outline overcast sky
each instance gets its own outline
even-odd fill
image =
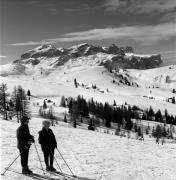
[[[160,53],[172,60],[176,59],[176,0],[0,0],[0,60],[2,64],[19,58],[22,53],[39,45],[45,43],[50,43],[55,44],[56,47],[68,47],[74,44],[85,42],[92,44],[107,46],[113,43],[120,46],[130,45],[135,49],[136,53]]]

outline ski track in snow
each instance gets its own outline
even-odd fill
[[[90,131],[57,125],[52,127],[57,139],[59,149],[74,173],[78,176],[80,180],[153,180],[176,180],[176,170],[175,172],[176,164],[176,145],[172,144],[156,145],[154,141],[147,140],[143,142],[134,139],[120,138],[121,137]],[[19,125],[18,123],[1,120],[1,158],[1,171],[11,163],[18,154],[18,151],[16,147],[16,130]],[[31,133],[35,136],[36,143],[44,168],[44,161],[42,152],[39,144],[38,143],[38,132],[41,128],[42,118],[33,117],[29,125]],[[29,166],[34,172],[42,175],[42,171],[39,169],[40,165],[34,145],[32,145],[30,150],[29,161]],[[5,176],[1,176],[2,180],[8,180],[12,179],[17,180],[29,180],[33,178],[8,171]],[[69,173],[68,169],[61,159],[57,151],[55,151],[55,155],[64,173]],[[19,158],[13,165],[11,169],[12,169],[21,173],[20,160]],[[61,180],[62,178],[50,175],[50,178]],[[33,107],[32,111],[35,117],[37,109]],[[56,163],[54,167],[57,167]]]

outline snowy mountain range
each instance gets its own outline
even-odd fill
[[[43,45],[28,51],[22,55],[19,59],[10,64],[2,65],[0,67],[0,80],[8,85],[9,91],[13,90],[14,86],[21,85],[26,89],[30,89],[34,95],[43,96],[63,96],[61,95],[69,96],[71,95],[76,96],[80,94],[88,98],[94,97],[99,101],[107,101],[112,103],[116,98],[120,105],[126,101],[131,104],[147,107],[151,105],[157,109],[159,107],[163,110],[166,108],[165,103],[166,99],[174,96],[171,89],[176,88],[176,66],[174,65],[160,67],[162,61],[160,55],[143,55],[135,54],[132,47],[118,47],[115,45],[108,47],[103,47],[95,46],[85,43],[67,48],[57,48],[52,45]],[[169,103],[167,107],[172,106],[169,111],[175,114],[175,106]],[[75,89],[74,84],[74,78],[76,78],[80,86]],[[92,90],[92,85],[96,85],[97,89]],[[144,96],[146,104],[144,104]]]
[[[73,61],[78,61],[82,60],[82,63],[102,65],[106,65],[115,67],[124,68],[147,69],[157,67],[162,64],[161,56],[157,54],[155,55],[142,55],[134,54],[134,52],[133,48],[128,46],[126,47],[119,47],[115,45],[114,44],[108,47],[103,47],[90,45],[86,43],[82,44],[81,44],[67,48],[57,48],[52,45],[43,45],[36,48],[28,51],[21,55],[21,57],[17,60],[12,63],[17,64],[24,64],[22,65],[30,64],[34,66],[41,64],[45,64],[46,59],[48,60],[47,65],[55,68],[61,65],[63,65],[70,60]]]

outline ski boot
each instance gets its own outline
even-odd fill
[[[46,171],[50,171],[50,167],[48,166],[46,166]]]
[[[22,174],[27,174],[25,175],[30,174],[30,170],[29,172],[28,167],[23,167],[22,170]]]
[[[50,171],[55,172],[56,172],[56,169],[52,166],[50,166]]]
[[[30,175],[31,174],[33,173],[29,168],[28,166],[27,169]]]

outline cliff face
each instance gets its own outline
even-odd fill
[[[149,69],[159,67],[162,63],[161,56],[159,55],[144,56],[140,56],[138,55],[139,56],[134,55],[130,57],[126,56],[119,55],[112,57],[112,67],[117,67],[129,69]]]
[[[24,59],[33,58],[46,57],[50,58],[48,57],[54,57],[59,56],[63,53],[60,50],[51,45],[45,45],[38,47],[25,53],[21,55],[21,59],[23,60]]]
[[[35,66],[41,63],[41,62],[44,63],[44,61],[50,61],[49,67],[53,63],[55,67],[62,65],[63,65],[70,60],[74,60],[75,61],[81,58],[85,61],[88,59],[89,61],[93,61],[98,58],[99,62],[100,62],[99,65],[104,65],[112,68],[119,67],[117,68],[147,69],[154,68],[160,66],[162,62],[161,57],[159,54],[155,55],[140,55],[134,54],[134,52],[133,48],[129,46],[125,47],[119,47],[114,44],[108,47],[95,46],[84,43],[85,44],[81,44],[67,48],[57,48],[52,45],[43,45],[36,48],[28,51],[25,53],[21,55],[20,59],[14,61],[15,64],[18,63],[25,65],[26,64],[30,64],[34,66]],[[107,55],[107,62],[105,59]],[[101,60],[101,57],[103,57],[103,60]],[[111,56],[111,58],[108,57]]]

